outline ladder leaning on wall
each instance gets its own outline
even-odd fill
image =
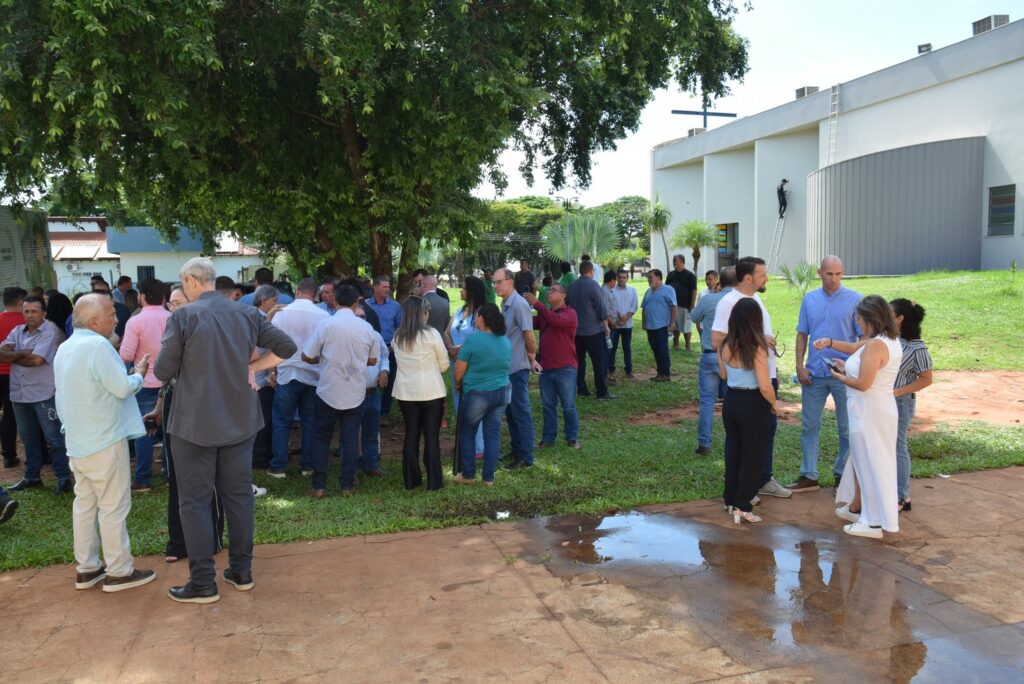
[[[837,155],[838,133],[838,120],[840,101],[840,84],[836,84],[831,87],[830,102],[829,129],[827,160],[827,164],[830,165],[834,163]]]
[[[773,273],[773,268],[777,265],[786,219],[784,216],[777,219],[774,231],[767,261],[767,269],[768,273]]]

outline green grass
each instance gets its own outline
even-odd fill
[[[307,481],[292,470],[286,480],[275,480],[257,472],[256,481],[272,492],[256,502],[256,542],[266,543],[436,528],[487,521],[503,510],[516,517],[563,513],[597,513],[644,504],[681,501],[720,496],[723,468],[721,457],[695,457],[696,420],[688,419],[665,425],[637,424],[639,418],[695,400],[697,355],[672,352],[673,372],[684,380],[671,383],[621,382],[612,389],[620,398],[612,403],[580,398],[582,450],[572,450],[560,445],[537,453],[537,467],[525,472],[499,473],[495,488],[448,486],[437,492],[403,490],[399,460],[386,458],[387,478],[364,480],[355,498],[338,497],[337,465],[332,466],[328,497],[318,502],[303,496]],[[929,273],[908,277],[849,280],[848,284],[863,293],[910,297],[929,309],[923,332],[939,369],[1021,369],[1020,341],[1024,336],[1023,298],[992,294],[1005,284],[1006,273]],[[940,425],[935,431],[911,437],[914,477],[1024,464],[1024,427],[1003,427],[968,422],[954,429]],[[16,495],[22,506],[14,518],[0,527],[0,566],[2,570],[72,561],[71,498],[38,489]],[[157,488],[152,494],[134,496],[129,529],[135,554],[161,554],[166,542],[166,488]],[[771,281],[765,298],[780,337],[789,346],[782,372],[791,373],[798,295],[777,281]],[[775,475],[783,482],[798,475],[800,460],[800,425],[780,424],[775,451]],[[641,330],[634,337],[634,361],[637,372],[653,371],[653,360]],[[837,448],[834,420],[827,412],[822,433],[822,453],[834,454]],[[724,433],[716,420],[713,453],[721,453]],[[539,400],[535,386],[532,395],[538,436],[540,420]],[[798,398],[796,389],[783,383],[783,397]],[[384,448],[393,454],[401,445],[387,441]],[[822,458],[822,473],[831,466]],[[450,472],[450,453],[443,456]]]

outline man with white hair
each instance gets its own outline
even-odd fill
[[[129,462],[128,439],[137,439],[146,433],[135,394],[142,389],[149,364],[149,354],[140,355],[131,374],[126,372],[124,363],[110,342],[117,320],[113,302],[108,295],[90,294],[79,299],[73,310],[74,335],[58,348],[53,363],[56,389],[55,406],[63,425],[70,466],[75,475],[73,514],[74,555],[77,562],[76,589],[88,589],[103,581],[104,592],[116,592],[143,585],[155,579],[154,570],[139,570],[134,567],[126,521],[131,505],[132,474]],[[106,566],[99,560],[101,543]]]
[[[298,347],[287,334],[272,325],[253,307],[221,297],[214,288],[216,274],[212,261],[198,256],[185,263],[180,272],[182,287],[191,304],[176,310],[168,320],[154,374],[163,382],[177,377],[169,421],[165,429],[173,438],[180,513],[189,560],[190,579],[187,584],[169,589],[169,597],[178,602],[210,603],[219,600],[215,574],[212,509],[215,485],[222,498],[229,530],[229,568],[222,573],[225,581],[242,591],[252,590],[253,500],[251,456],[254,439],[263,422],[257,398],[248,383],[249,374],[272,368],[293,355]],[[265,355],[251,361],[257,346],[269,350]]]
[[[423,275],[419,296],[426,300],[430,306],[428,317],[428,324],[436,330],[443,336],[447,330],[451,315],[449,302],[438,293],[437,286],[438,282],[437,275]]]
[[[839,481],[849,453],[849,437],[846,392],[846,386],[832,376],[825,360],[846,359],[848,355],[831,348],[818,350],[811,347],[808,355],[808,341],[825,338],[854,343],[862,334],[856,322],[856,308],[862,298],[860,294],[841,285],[844,272],[843,262],[837,257],[829,255],[821,261],[818,273],[822,287],[806,294],[802,300],[799,313],[796,342],[796,370],[802,392],[802,424],[801,445],[803,454],[800,478],[786,487],[795,493],[819,490],[818,466],[822,412],[829,394],[834,399],[840,450],[833,466],[835,483]]]

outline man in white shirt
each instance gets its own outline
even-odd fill
[[[743,257],[736,264],[737,286],[718,302],[712,327],[712,345],[718,350],[728,331],[729,318],[735,303],[744,297],[752,297],[760,306],[763,317],[763,331],[772,352],[768,357],[769,373],[774,389],[778,390],[777,365],[775,354],[775,339],[770,315],[757,293],[765,291],[768,278],[765,261],[756,257]],[[758,493],[788,499],[793,493],[777,482],[772,476],[772,466],[774,439],[777,421],[773,413],[771,433],[765,456],[765,470],[763,483]]]
[[[611,294],[614,300],[614,309],[616,316],[616,320],[611,332],[611,350],[609,355],[608,372],[610,378],[615,372],[615,357],[621,340],[625,374],[628,379],[633,379],[632,368],[632,353],[631,342],[633,326],[633,318],[638,308],[638,297],[636,289],[628,285],[628,272],[624,269],[620,269],[616,274],[615,286],[611,289]]]
[[[296,300],[274,315],[272,324],[288,334],[297,345],[298,351],[278,366],[276,387],[274,393],[272,426],[272,448],[273,456],[267,471],[270,476],[281,479],[285,478],[289,458],[289,431],[297,409],[301,428],[301,445],[300,466],[304,475],[313,472],[313,453],[317,431],[315,398],[320,375],[320,367],[305,362],[302,357],[302,351],[313,336],[320,322],[329,318],[330,314],[316,305],[317,284],[312,278],[304,278],[297,283]]]
[[[307,494],[317,499],[324,498],[330,443],[336,425],[340,424],[340,434],[342,458],[341,488],[343,496],[352,496],[355,491],[355,474],[358,457],[358,435],[360,427],[360,408],[366,396],[366,368],[377,364],[379,349],[373,329],[367,322],[357,317],[355,310],[359,305],[360,293],[352,286],[340,285],[336,291],[335,298],[339,308],[336,314],[320,322],[315,332],[302,348],[302,358],[305,363],[319,365],[320,376],[316,391],[316,412],[317,436],[313,457],[313,469],[311,487]]]

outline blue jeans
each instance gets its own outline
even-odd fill
[[[277,385],[274,395],[272,445],[273,455],[270,466],[276,470],[286,469],[289,461],[289,432],[297,408],[301,429],[301,445],[300,466],[303,471],[313,469],[315,438],[317,434],[316,386],[303,383],[297,380]]]
[[[715,401],[720,393],[720,388],[724,383],[720,380],[718,358],[716,353],[702,353],[700,358],[698,379],[699,401],[698,447],[711,447],[713,432],[713,418]]]
[[[483,426],[482,422],[478,429],[475,437],[473,454],[484,454],[484,441]],[[455,414],[458,415],[461,401],[459,392],[455,389],[454,376],[454,369],[455,361],[453,360],[451,365],[452,381],[452,394],[454,405]]]
[[[374,472],[380,470],[380,435],[381,395],[380,391],[375,389],[372,393],[368,394],[359,408],[361,426],[360,431],[361,448],[358,463],[359,468],[366,473]]]
[[[316,410],[316,441],[313,455],[311,487],[315,489],[325,489],[330,452],[330,444],[335,427],[340,421],[340,442],[342,457],[342,469],[340,479],[341,490],[353,490],[358,458],[358,432],[360,428],[360,407],[341,410],[332,407],[314,394]]]
[[[577,440],[579,435],[579,420],[576,405],[576,369],[568,367],[551,370],[545,369],[540,377],[539,382],[543,413],[543,428],[541,441],[546,444],[554,444],[558,431],[558,420],[557,409],[559,401],[561,402],[565,424],[565,436],[567,441]]]
[[[621,339],[623,354],[623,361],[625,373],[628,375],[632,374],[632,349],[631,345],[633,328],[614,328],[611,332],[611,338],[612,346],[608,358],[608,372],[611,373],[615,371],[615,358]]]
[[[147,434],[135,439],[135,452],[136,462],[135,481],[140,484],[149,485],[152,477],[153,450],[154,444],[161,438],[161,431],[159,427],[154,437]],[[142,416],[152,412],[156,405],[159,395],[160,388],[142,388],[135,395],[139,410]]]
[[[382,418],[389,418],[393,401],[392,396],[394,383],[397,376],[397,363],[395,353],[389,344],[389,367],[388,384],[381,397],[381,414]]]
[[[511,394],[509,403],[506,408],[506,416],[509,427],[512,457],[533,465],[533,447],[534,431],[529,394],[529,368],[510,373]]]
[[[471,390],[463,397],[461,412],[459,419],[459,433],[462,477],[466,479],[474,479],[476,466],[475,460],[474,443],[478,432],[482,427],[484,439],[482,477],[483,481],[493,481],[500,450],[500,432],[502,415],[509,400],[510,386],[495,390],[483,391]]]
[[[646,331],[649,344],[655,359],[657,371],[657,375],[666,377],[670,376],[671,368],[670,356],[668,346],[668,327]]]
[[[54,398],[43,401],[28,403],[12,402],[19,431],[25,451],[25,464],[24,479],[32,481],[41,479],[43,439],[48,446],[53,462],[53,469],[59,481],[72,478],[63,435],[61,431],[61,423],[55,409]],[[42,430],[42,439],[39,438]]]
[[[897,463],[897,475],[898,495],[901,500],[909,497],[909,489],[911,469],[911,462],[907,438],[909,426],[916,409],[916,394],[910,394],[896,398],[898,413],[898,427],[896,451]]]
[[[831,392],[835,405],[839,439],[839,452],[832,471],[838,477],[842,474],[849,452],[849,438],[846,387],[843,383],[832,377],[812,377],[812,385],[802,385],[802,425],[801,444],[803,456],[801,468],[801,475],[813,480],[818,480],[818,464],[820,445],[820,433],[823,411],[827,397]]]

